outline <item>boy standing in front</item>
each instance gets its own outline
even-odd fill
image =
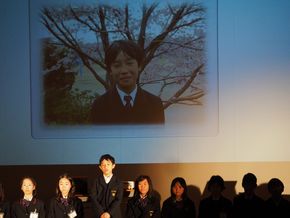
[[[102,171],[102,175],[98,176],[94,184],[92,194],[92,198],[94,213],[95,217],[100,218],[122,218],[120,205],[122,200],[123,194],[123,186],[120,180],[113,174],[113,170],[115,167],[115,158],[108,154],[104,154],[106,155],[102,155],[99,161],[99,167]]]

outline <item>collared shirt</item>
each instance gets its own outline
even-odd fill
[[[105,175],[104,177],[104,181],[105,179],[106,184],[108,184],[113,176],[113,174],[111,174],[111,175],[106,177]]]
[[[130,103],[131,103],[131,106],[135,105],[134,104],[135,99],[137,92],[137,85],[135,88],[130,94],[128,94],[119,89],[117,85],[116,89],[117,87],[117,91],[119,95],[124,106],[126,105],[126,101],[124,100],[124,96],[130,95],[132,99]]]
[[[32,201],[33,197],[34,196],[28,196],[30,197],[25,196],[22,198],[28,201]]]

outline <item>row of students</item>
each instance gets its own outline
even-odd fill
[[[280,218],[290,218],[290,202],[282,197],[284,186],[280,180],[276,178],[271,179],[268,183],[268,189],[271,195],[271,197],[265,201],[254,193],[257,186],[257,179],[255,175],[251,173],[247,173],[243,178],[242,185],[245,191],[234,198],[233,202],[225,197],[224,197],[222,193],[225,188],[224,181],[221,176],[217,175],[211,177],[207,185],[210,195],[200,201],[198,213],[198,218]],[[185,180],[180,177],[173,179],[170,190],[171,192],[171,196],[163,202],[161,210],[160,208],[158,199],[153,194],[151,178],[147,176],[139,176],[136,181],[136,192],[133,198],[127,202],[126,218],[143,218],[148,217],[161,218],[195,218],[196,214],[195,205],[193,201],[189,199],[187,192],[187,186]],[[144,184],[147,184],[147,188],[144,190]]]
[[[72,178],[65,174],[59,177],[56,193],[56,197],[51,200],[47,209],[45,210],[44,202],[36,197],[36,181],[31,177],[26,177],[21,180],[21,189],[23,193],[23,197],[12,204],[11,208],[9,208],[9,204],[4,200],[4,192],[1,184],[0,200],[1,200],[0,218],[46,218],[84,218],[83,206],[81,200],[74,196],[74,186]],[[94,182],[91,198],[93,205],[93,217],[102,218],[121,218],[122,214],[120,206],[123,196],[123,184],[113,172],[115,165],[115,158],[108,154],[104,154],[99,161],[99,167],[102,173]],[[152,183],[149,176],[141,176],[136,179],[137,188],[133,197],[128,202],[128,206],[126,212],[125,217],[161,217],[160,204],[160,200],[153,192]]]
[[[284,187],[282,182],[276,178],[271,179],[268,184],[268,189],[272,196],[265,202],[254,193],[257,186],[257,179],[255,175],[251,173],[247,173],[243,178],[242,185],[245,191],[234,198],[233,202],[222,195],[223,190],[225,189],[224,182],[221,176],[216,175],[211,177],[207,185],[210,196],[201,200],[198,210],[198,218],[258,218],[262,217],[271,218],[290,218],[290,205],[288,201],[282,197]],[[128,200],[125,214],[125,218],[145,218],[149,217],[158,218],[195,218],[196,214],[195,203],[188,197],[186,181],[180,177],[175,178],[172,182],[170,188],[171,196],[163,202],[161,209],[160,206],[160,200],[154,191],[150,177],[145,175],[141,175],[135,181],[135,189],[134,196]],[[92,196],[93,201],[96,209],[94,214],[101,218],[121,218],[120,205],[123,193],[121,181],[112,173],[115,166],[115,159],[110,155],[106,154],[101,157],[99,162],[99,166],[103,174],[96,179],[95,186],[95,192]]]
[[[206,198],[201,200],[199,208],[199,218],[229,217],[240,218],[253,218],[257,217],[274,218],[285,218],[290,217],[290,202],[284,198],[283,198],[282,194],[284,190],[284,186],[281,180],[277,178],[272,178],[268,183],[268,190],[271,196],[265,201],[254,193],[257,186],[257,179],[255,175],[251,173],[248,173],[243,176],[242,184],[244,192],[237,195],[233,200],[233,202],[223,196],[222,193],[225,188],[224,184],[224,180],[219,176],[212,176],[208,183],[208,189],[210,193],[210,196]]]
[[[59,176],[58,184],[56,190],[56,197],[51,200],[45,214],[45,207],[44,202],[36,197],[36,181],[31,177],[24,177],[21,181],[21,189],[23,193],[23,197],[15,202],[10,206],[8,202],[4,198],[4,192],[3,187],[4,186],[0,185],[0,194],[1,198],[0,209],[0,218],[27,218],[25,217],[34,218],[75,218],[83,218],[83,206],[82,201],[78,198],[74,196],[74,187],[72,178],[66,174]]]
[[[234,198],[233,202],[222,195],[222,193],[225,188],[224,181],[221,176],[216,175],[211,177],[207,186],[211,196],[202,199],[199,206],[198,215],[199,218],[251,218],[258,218],[262,217],[271,218],[283,218],[290,217],[290,203],[281,196],[284,189],[283,183],[277,178],[271,179],[268,184],[268,189],[272,196],[265,202],[254,193],[257,186],[257,179],[255,175],[251,173],[247,173],[243,178],[242,185],[245,191]],[[180,177],[175,178],[170,185],[171,196],[164,201],[161,209],[159,199],[153,189],[152,182],[149,176],[141,175],[135,180],[135,192],[133,197],[128,200],[125,216],[127,218],[144,218],[149,217],[160,218],[195,218],[196,214],[195,203],[188,197],[186,181]],[[113,157],[109,155],[101,156],[100,165],[103,175],[99,177],[99,181],[106,181],[107,185],[102,188],[103,192],[98,193],[104,196],[104,189],[108,193],[117,196],[116,190],[107,177],[113,176],[112,170],[115,168],[115,161]],[[121,217],[121,214],[113,215],[110,205],[117,205],[118,200],[120,204],[120,196],[117,198],[111,198],[112,201],[101,205],[101,218],[117,217]],[[121,183],[115,178],[113,184]],[[120,189],[120,193],[124,192]]]
[[[268,189],[272,196],[265,202],[254,193],[257,186],[257,179],[254,174],[248,173],[243,178],[242,184],[244,192],[236,196],[232,202],[221,194],[225,188],[223,179],[219,176],[212,176],[207,185],[210,196],[201,200],[198,213],[198,218],[218,218],[222,217],[227,218],[269,217],[282,218],[290,217],[290,203],[281,196],[284,189],[283,183],[277,178],[271,179],[268,184]],[[56,192],[56,197],[52,199],[45,213],[44,204],[42,201],[36,198],[36,183],[34,179],[30,177],[25,177],[21,182],[21,189],[23,193],[23,198],[13,203],[10,210],[8,204],[5,200],[1,183],[0,184],[0,218],[20,218],[24,217],[35,218],[80,218],[84,217],[83,206],[81,200],[74,196],[74,187],[72,178],[65,174],[59,177]],[[196,208],[194,202],[188,197],[186,181],[182,177],[177,177],[172,181],[170,189],[171,196],[163,202],[162,207],[160,207],[160,199],[154,190],[150,177],[146,175],[140,175],[135,182],[135,187],[134,196],[128,200],[125,214],[125,218],[145,218],[149,217],[158,218],[196,218]],[[123,184],[113,172],[115,165],[115,159],[110,154],[102,155],[99,161],[99,167],[102,173],[94,182],[91,198],[93,205],[93,216],[99,218],[122,218],[120,206],[123,196]]]

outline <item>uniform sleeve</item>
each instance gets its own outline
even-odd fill
[[[161,218],[161,214],[160,203],[159,199],[158,199],[155,197],[153,204],[154,204],[153,207],[153,216],[151,217],[156,218]]]
[[[10,218],[11,217],[10,212],[10,202],[5,202],[3,205],[4,218]]]
[[[131,199],[127,202],[126,213],[125,211],[126,215],[125,217],[128,218],[135,218],[133,206],[132,199]]]
[[[105,114],[106,114],[108,108],[106,107],[107,103],[104,96],[100,96],[96,98],[91,107],[91,110],[89,116],[89,122],[93,124],[106,124],[106,118]]]
[[[45,217],[50,218],[55,218],[56,216],[56,209],[55,211],[56,206],[56,202],[57,202],[55,198],[52,198],[49,203],[46,213],[47,216]]]
[[[39,201],[39,218],[45,218],[45,210],[44,203],[41,201]]]
[[[12,205],[10,214],[11,218],[17,218],[16,213],[16,208],[17,210],[16,206],[16,202],[15,201]]]
[[[117,190],[116,195],[114,199],[111,203],[107,212],[111,214],[113,214],[116,210],[120,210],[121,200],[122,202],[123,196],[123,186],[121,182],[119,181],[118,181],[116,186]]]
[[[84,216],[84,210],[82,201],[78,198],[76,196],[75,201],[75,207],[74,205],[77,215],[77,217],[75,218],[83,218]]]
[[[95,217],[99,217],[101,214],[105,212],[104,209],[98,200],[98,193],[99,195],[98,191],[99,191],[97,188],[98,184],[98,180],[96,179],[94,183],[92,188],[91,189],[91,197],[93,209],[93,214],[94,212]]]
[[[170,217],[170,213],[169,200],[165,200],[163,203],[161,213],[161,217],[164,218],[168,218]]]

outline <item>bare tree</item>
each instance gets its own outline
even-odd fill
[[[118,39],[126,39],[136,41],[144,50],[146,55],[144,63],[142,64],[138,83],[141,87],[151,84],[159,84],[159,90],[158,95],[162,98],[164,109],[176,103],[191,105],[196,104],[200,104],[199,99],[204,95],[204,91],[195,87],[193,83],[196,78],[202,71],[205,64],[204,55],[205,33],[205,10],[202,5],[185,3],[180,5],[161,4],[154,4],[148,5],[144,4],[140,8],[132,7],[127,4],[120,7],[114,7],[110,5],[84,5],[76,7],[69,5],[60,8],[52,7],[44,7],[41,12],[41,21],[50,34],[52,38],[60,44],[70,50],[78,56],[82,63],[94,77],[106,90],[110,89],[113,83],[106,68],[104,61],[104,53],[112,41]],[[105,78],[101,73],[96,70],[96,65],[107,72]],[[86,39],[84,39],[85,34],[96,41],[93,44]],[[166,89],[171,89],[170,95],[164,95]]]

